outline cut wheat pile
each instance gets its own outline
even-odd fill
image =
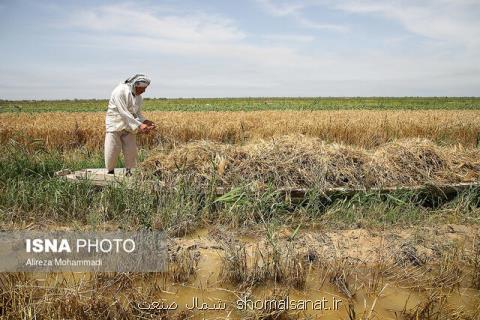
[[[192,142],[167,151],[160,151],[147,159],[143,164],[144,171],[156,174],[163,181],[173,184],[187,177],[199,184],[206,186],[214,181],[218,186],[231,187],[250,183],[258,185],[292,188],[319,188],[344,187],[361,188],[422,185],[428,183],[439,184],[477,181],[480,171],[480,151],[476,149],[466,149],[462,147],[441,147],[428,140],[416,139],[400,140],[382,145],[375,149],[370,150],[333,143],[326,143],[320,139],[297,135],[255,141],[244,145],[232,145],[206,141]]]

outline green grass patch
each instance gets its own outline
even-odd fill
[[[400,109],[411,110],[461,110],[471,110],[480,109],[480,97],[357,97],[341,98],[335,97],[313,98],[277,98],[259,97],[257,98],[225,98],[181,99],[153,99],[145,98],[144,103],[144,110],[149,111],[245,111],[268,110],[357,110],[369,109],[376,110],[396,110]],[[108,100],[76,100],[23,100],[16,101],[0,100],[0,112],[103,112],[107,110]]]
[[[181,179],[171,188],[155,187],[155,182],[141,181],[133,187],[119,186],[96,187],[88,183],[72,183],[54,176],[55,171],[65,168],[76,169],[91,167],[102,167],[103,161],[101,154],[78,150],[69,153],[51,152],[41,149],[28,151],[17,144],[1,147],[0,158],[0,220],[7,223],[25,221],[43,223],[47,221],[68,224],[76,223],[94,225],[105,223],[112,223],[126,227],[143,227],[167,230],[175,234],[183,234],[203,225],[216,223],[233,227],[249,227],[264,222],[298,227],[299,221],[306,226],[311,223],[320,224],[328,228],[343,228],[399,226],[434,224],[442,222],[478,224],[480,220],[480,188],[472,188],[463,192],[453,199],[442,199],[412,192],[402,192],[383,194],[363,192],[350,197],[339,196],[327,198],[318,190],[309,191],[303,201],[293,202],[273,185],[261,192],[254,191],[247,185],[240,185],[220,197],[215,196],[215,182],[206,188],[200,187],[187,177]]]

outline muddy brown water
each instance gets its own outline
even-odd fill
[[[223,302],[226,306],[226,310],[193,310],[197,312],[196,319],[226,317],[233,319],[252,314],[253,309],[259,309],[266,306],[265,299],[271,299],[275,286],[278,291],[285,289],[272,283],[252,289],[249,300],[242,298],[242,292],[236,292],[232,286],[225,285],[218,277],[222,263],[222,258],[217,250],[201,249],[202,258],[199,263],[196,279],[189,285],[168,284],[164,292],[159,292],[156,298],[169,304],[174,302],[178,303],[178,310],[185,310],[194,305],[194,298],[198,298],[198,307],[205,303],[210,308],[215,308]],[[304,290],[288,289],[289,304],[291,313],[304,317],[327,319],[348,319],[348,298],[340,293],[333,285],[323,283],[315,272],[310,272],[307,277],[306,286]],[[379,319],[398,319],[398,315],[405,309],[411,310],[426,298],[424,293],[391,285],[387,285],[380,296],[368,294],[366,290],[358,290],[353,301],[354,308],[357,314],[371,314]],[[466,309],[474,309],[480,302],[480,296],[477,290],[462,288],[449,294],[448,302],[453,308],[462,306]],[[250,307],[250,311],[240,310],[245,307]],[[300,310],[293,310],[295,307]]]
[[[407,286],[403,287],[386,279],[373,294],[364,283],[356,288],[354,297],[350,299],[335,286],[321,278],[320,274],[313,268],[308,271],[305,289],[296,289],[270,281],[250,288],[239,289],[221,277],[221,270],[224,265],[223,250],[213,245],[207,229],[201,229],[187,236],[177,240],[186,246],[201,244],[195,247],[200,253],[195,276],[185,283],[175,283],[160,273],[154,277],[139,278],[134,280],[132,286],[140,292],[151,291],[147,298],[138,298],[138,301],[133,301],[122,294],[121,290],[114,293],[124,304],[131,303],[142,312],[148,313],[160,309],[172,308],[171,312],[190,312],[194,319],[207,319],[224,318],[235,319],[258,316],[263,309],[277,305],[280,309],[286,306],[278,301],[282,300],[288,303],[289,313],[300,318],[323,319],[348,319],[349,312],[354,309],[357,316],[370,316],[366,319],[402,319],[401,313],[405,310],[413,310],[419,305],[427,301],[427,288],[412,289]],[[480,292],[462,284],[459,288],[448,291],[446,301],[449,307],[456,310],[473,311],[480,305]],[[74,287],[91,278],[90,274],[80,273],[65,273],[54,276],[42,274],[30,274],[39,284],[52,287],[68,284]],[[247,252],[251,255],[256,239],[253,235],[237,237],[249,245]],[[84,294],[89,295],[90,291],[86,290]]]
[[[172,306],[176,312],[191,310],[194,314],[193,319],[209,319],[222,318],[238,319],[244,317],[252,316],[268,306],[267,300],[271,301],[274,290],[288,290],[290,313],[302,318],[341,319],[348,319],[349,299],[330,284],[322,284],[322,280],[312,271],[308,276],[305,290],[286,289],[271,283],[254,288],[247,299],[241,295],[246,293],[237,291],[233,286],[223,283],[219,277],[222,261],[217,250],[207,249],[200,249],[202,257],[199,262],[196,278],[188,284],[165,283],[165,278],[161,276],[155,279],[139,280],[135,282],[134,286],[143,289],[154,286],[158,288],[156,293],[147,300],[132,301],[139,308],[151,309],[160,308],[165,309]],[[366,290],[361,289],[357,291],[353,300],[353,306],[357,315],[371,314],[371,318],[382,319],[398,319],[403,309],[412,310],[427,297],[424,293],[390,285],[385,287],[380,296],[368,294]],[[462,307],[466,310],[473,310],[480,302],[480,296],[477,290],[461,288],[449,294],[448,299],[448,304],[453,307]],[[73,274],[69,273],[43,281],[40,273],[34,276],[46,285],[53,286],[57,283],[79,283],[85,274]],[[131,302],[120,293],[118,297],[126,303]]]

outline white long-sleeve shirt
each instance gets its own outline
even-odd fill
[[[136,133],[140,125],[145,119],[141,112],[141,109],[143,105],[143,97],[140,95],[133,95],[128,84],[121,83],[114,89],[110,98],[106,115],[106,131],[110,132],[126,130],[133,133]]]

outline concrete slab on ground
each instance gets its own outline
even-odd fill
[[[132,180],[131,177],[126,175],[126,168],[117,168],[114,170],[114,174],[108,174],[107,169],[103,168],[89,168],[76,171],[63,170],[56,172],[56,176],[63,177],[69,181],[76,182],[89,181],[94,185],[101,186],[105,186],[109,184],[118,184],[128,182]],[[134,172],[132,169],[132,173]]]

